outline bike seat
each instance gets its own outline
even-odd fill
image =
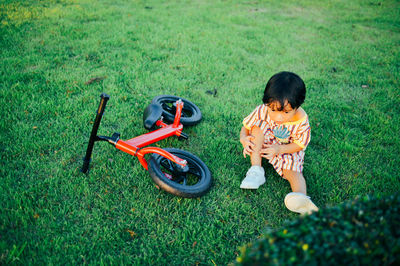
[[[162,114],[163,110],[161,106],[158,104],[151,103],[153,104],[149,104],[145,110],[143,116],[143,123],[145,128],[149,130],[153,129],[156,123],[160,118]]]

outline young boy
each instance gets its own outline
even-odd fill
[[[293,212],[304,213],[310,213],[313,211],[319,211],[317,207],[306,194],[306,183],[302,173],[305,150],[310,140],[310,128],[307,113],[300,107],[303,103],[306,95],[306,89],[303,80],[296,74],[289,72],[280,72],[271,77],[266,86],[263,98],[263,104],[259,106],[243,120],[243,126],[240,133],[240,141],[243,146],[243,156],[249,155],[251,160],[251,166],[240,186],[243,189],[256,189],[260,186],[265,183],[264,169],[261,164],[262,158],[266,158],[276,171],[280,175],[289,182],[293,192],[287,194],[284,201],[287,208]]]

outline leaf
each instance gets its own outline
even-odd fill
[[[101,76],[103,77],[96,77],[92,78],[88,81],[84,84],[86,85],[89,85],[95,82],[98,82],[107,78],[106,76]]]
[[[138,234],[133,231],[128,229],[127,231],[133,239],[135,236],[138,236],[136,235]]]

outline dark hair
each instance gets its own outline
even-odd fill
[[[290,72],[284,72],[286,71],[275,74],[271,77],[268,82],[265,89],[263,99],[264,104],[269,104],[276,101],[280,103],[280,111],[284,110],[284,106],[286,101],[290,104],[293,109],[300,107],[303,103],[305,99],[306,94],[306,90],[305,85],[303,81],[297,74]]]

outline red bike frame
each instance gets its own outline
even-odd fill
[[[141,148],[148,145],[171,136],[175,135],[179,137],[182,132],[183,126],[180,122],[180,119],[183,106],[183,102],[180,100],[176,102],[176,113],[174,122],[172,125],[168,125],[159,120],[155,124],[161,128],[152,132],[130,139],[126,141],[118,140],[115,146],[116,148],[134,156],[137,156],[139,161],[146,170],[148,170],[148,166],[146,161],[143,156],[148,153],[155,153],[160,155],[184,167],[185,167],[187,162],[172,154],[160,148],[154,147]]]
[[[147,153],[156,153],[176,163],[182,167],[186,167],[187,161],[180,158],[160,148],[154,147],[149,147],[141,148],[171,136],[182,136],[182,132],[183,126],[180,122],[181,115],[184,103],[179,99],[176,103],[176,112],[173,124],[169,125],[165,124],[160,118],[155,124],[161,128],[143,135],[124,141],[119,138],[119,133],[114,133],[112,137],[97,136],[97,131],[107,102],[110,97],[105,94],[101,94],[102,99],[99,106],[89,142],[82,170],[85,174],[89,168],[90,160],[93,147],[95,141],[107,141],[118,149],[133,156],[136,156],[143,167],[148,171],[148,164],[144,157]]]

